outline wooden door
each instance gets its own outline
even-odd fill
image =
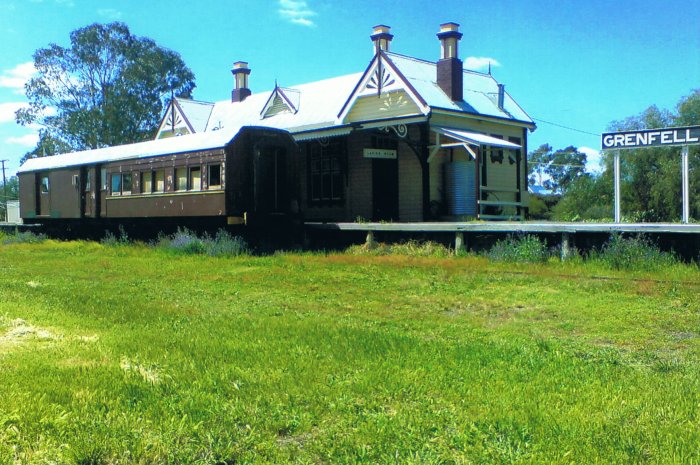
[[[255,178],[256,210],[260,213],[287,213],[289,204],[289,196],[287,178],[287,158],[285,149],[278,147],[271,147],[260,150],[257,156]]]
[[[36,195],[37,201],[37,216],[48,216],[50,213],[50,192],[51,188],[49,174],[47,173],[37,173],[36,184],[37,191]]]
[[[372,159],[372,187],[373,221],[385,221],[398,220],[399,201],[398,174],[398,159]]]

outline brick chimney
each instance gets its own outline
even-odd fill
[[[463,34],[459,32],[459,24],[451,22],[440,25],[440,31],[437,36],[441,43],[441,57],[437,64],[437,84],[447,95],[452,101],[459,101],[463,100],[463,62],[459,59],[458,48],[459,40],[462,38]]]
[[[248,77],[251,71],[248,66],[247,62],[239,61],[234,63],[231,71],[234,77],[235,85],[231,99],[232,102],[241,102],[251,95],[251,91],[248,86]]]
[[[384,25],[378,25],[373,27],[373,33],[370,37],[374,45],[374,51],[375,55],[380,49],[385,52],[389,51],[389,47],[392,40],[394,36],[390,32],[391,27]]]
[[[500,110],[504,111],[505,90],[505,85],[503,84],[498,84],[498,90],[497,105]]]

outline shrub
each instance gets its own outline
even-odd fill
[[[173,235],[159,238],[158,246],[170,251],[182,254],[194,254],[230,257],[249,253],[249,249],[247,244],[244,239],[238,236],[233,236],[225,230],[219,230],[214,238],[206,234],[200,237],[195,233],[185,228],[179,230]]]
[[[545,243],[536,236],[532,235],[526,235],[515,237],[509,235],[506,239],[497,241],[491,249],[486,252],[486,256],[490,259],[496,261],[521,262],[529,263],[544,262],[550,257]]]
[[[619,234],[614,234],[599,252],[592,252],[591,258],[598,261],[611,268],[616,269],[631,270],[656,269],[660,267],[673,265],[678,263],[678,258],[672,253],[662,251],[646,237],[641,235],[630,237],[624,237]]]
[[[205,241],[207,248],[207,253],[212,256],[222,256],[226,257],[243,255],[249,253],[249,249],[245,240],[239,236],[233,236],[228,232],[220,228],[213,240],[211,239]]]
[[[105,235],[101,241],[100,241],[102,245],[111,246],[126,245],[130,243],[128,235],[121,224],[119,227],[119,236],[117,236],[112,232],[108,230],[105,231]]]
[[[44,241],[48,238],[45,234],[39,233],[34,233],[30,231],[20,232],[16,230],[12,233],[4,234],[1,237],[3,245],[4,244],[35,243],[39,243]]]
[[[171,236],[168,236],[162,239],[159,245],[170,251],[183,254],[205,254],[206,248],[202,240],[194,233],[185,228],[178,228],[177,232]]]

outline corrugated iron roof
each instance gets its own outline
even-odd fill
[[[215,104],[211,102],[207,102],[181,98],[175,98],[185,114],[187,119],[192,126],[195,132],[201,132],[205,130],[208,121]]]
[[[261,92],[249,96],[242,102],[221,101],[214,103],[177,98],[178,102],[196,133],[183,136],[28,160],[18,172],[24,172],[132,158],[137,158],[223,147],[245,126],[255,126],[286,130],[293,134],[327,129],[334,130],[341,126],[337,115],[364,73],[356,73],[290,87],[285,89],[294,94],[296,112],[283,112],[263,118],[261,111],[274,91]],[[464,102],[453,102],[436,83],[437,74],[435,63],[393,53],[385,53],[430,107],[487,116],[522,123],[534,124],[532,120],[506,91],[503,111],[497,105],[498,83],[491,75],[464,70]]]
[[[314,129],[336,127],[336,118],[338,110],[361,77],[360,73],[348,75],[314,82],[296,86],[289,86],[286,90],[291,90],[296,94],[295,101],[297,112],[283,112],[264,118],[261,111],[268,101],[273,91],[252,94],[242,102],[221,101],[216,103],[206,129],[208,131],[215,127],[224,127],[256,124],[289,131],[293,133]]]
[[[498,108],[497,100],[498,94],[498,83],[491,75],[468,70],[463,70],[463,96],[464,102],[453,102],[437,84],[437,67],[435,63],[386,51],[386,54],[410,82],[416,90],[426,101],[428,105],[432,107],[515,120],[528,123],[534,123],[527,113],[521,108],[509,94],[505,92],[504,106],[505,112]]]
[[[38,158],[29,159],[19,168],[18,173],[92,164],[128,159],[134,159],[151,157],[161,155],[211,149],[223,147],[239,133],[242,127],[238,126],[219,131],[205,132],[136,143],[83,151]]]

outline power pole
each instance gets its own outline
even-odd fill
[[[6,223],[9,219],[8,214],[8,207],[7,209],[8,202],[7,185],[5,171],[5,162],[10,161],[6,159],[4,160],[0,160],[0,162],[2,165],[3,190],[5,210],[5,221]]]

